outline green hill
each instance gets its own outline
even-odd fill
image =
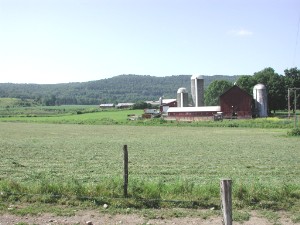
[[[45,105],[62,105],[71,104],[88,105],[104,103],[131,102],[135,102],[141,100],[158,100],[160,96],[164,96],[166,98],[176,98],[176,92],[179,87],[186,87],[190,93],[190,81],[191,75],[178,75],[162,77],[158,77],[146,75],[120,75],[115,77],[99,80],[86,82],[76,83],[48,84],[24,84],[2,83],[0,85],[0,98],[8,98],[31,99],[38,103]],[[213,75],[215,76],[204,76],[205,86],[206,88],[213,80],[226,80],[233,82],[237,80],[239,76]]]

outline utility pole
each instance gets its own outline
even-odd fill
[[[294,113],[295,111],[294,116],[295,116],[294,127],[295,129],[297,126],[297,116],[296,112],[297,106],[296,108],[297,102],[296,88],[294,91]]]
[[[290,120],[290,88],[288,88],[288,117]]]
[[[297,90],[300,90],[300,88],[288,88],[288,118],[290,118],[290,110],[291,106],[290,103],[290,99],[291,91],[294,91],[294,121],[295,119],[294,124],[294,128],[296,128],[297,124],[297,116],[296,112],[297,108]]]
[[[300,88],[288,88],[288,116],[290,119],[291,115],[291,93],[293,90],[294,94],[294,113],[295,111],[294,115],[296,119],[297,102],[297,90],[300,90]]]

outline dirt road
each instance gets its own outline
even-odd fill
[[[150,225],[154,224],[175,225],[189,225],[193,224],[212,225],[222,224],[221,217],[211,217],[206,219],[193,217],[171,218],[163,219],[165,218],[160,218],[150,219],[136,214],[132,214],[126,215],[120,214],[114,215],[104,214],[94,211],[82,211],[77,213],[73,216],[56,216],[49,214],[44,214],[37,216],[19,216],[8,214],[0,215],[0,225],[5,225],[26,224],[31,225],[35,224],[42,225],[54,225],[58,224],[63,225],[87,225],[85,224],[94,225],[114,225],[118,224],[135,225],[141,225],[145,224]],[[300,223],[293,223],[283,212],[278,220],[269,221],[261,216],[260,216],[255,212],[251,212],[250,220],[241,222],[233,222],[234,225],[271,225],[278,224],[285,225],[300,224]]]

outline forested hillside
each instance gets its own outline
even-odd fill
[[[48,84],[23,84],[1,83],[0,86],[0,97],[27,99],[33,99],[37,103],[44,105],[56,105],[77,104],[84,105],[106,103],[131,102],[135,102],[139,100],[158,100],[159,96],[164,96],[166,98],[176,98],[176,92],[179,87],[186,87],[190,94],[190,81],[191,75],[179,75],[175,76],[159,77],[140,75],[121,75],[110,78],[94,81],[78,83]],[[234,83],[240,76],[232,76],[216,75],[214,76],[204,76],[205,86],[206,88],[213,80],[226,80]]]

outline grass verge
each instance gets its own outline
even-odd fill
[[[175,183],[158,183],[138,181],[132,181],[128,191],[129,194],[127,198],[123,198],[122,181],[116,179],[114,180],[108,180],[96,185],[86,184],[74,181],[66,183],[53,183],[49,181],[40,181],[31,185],[9,181],[0,181],[0,198],[2,202],[45,203],[63,205],[80,205],[85,202],[99,206],[100,205],[106,204],[114,208],[134,208],[138,209],[147,208],[170,208],[174,207],[189,208],[219,209],[219,205],[220,201],[218,184],[203,185],[191,183],[187,183],[183,181]],[[267,186],[259,183],[249,185],[235,184],[233,187],[233,203],[235,208],[240,209],[250,208],[255,209],[282,210],[293,210],[300,205],[300,188],[296,185],[288,185],[284,184],[280,186],[274,187]]]

